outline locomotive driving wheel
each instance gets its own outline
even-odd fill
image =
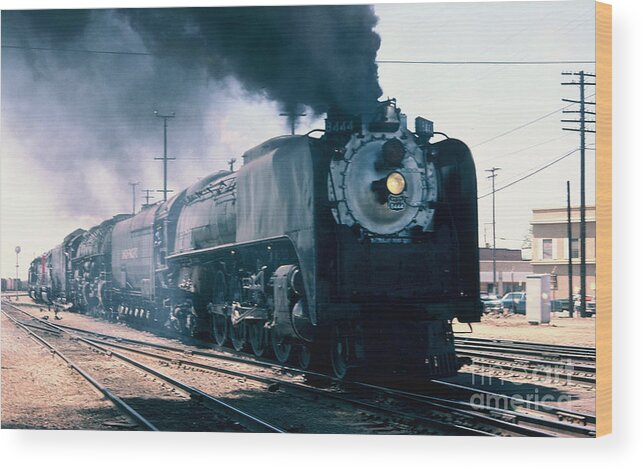
[[[228,336],[228,319],[223,314],[212,314],[213,337],[217,345],[222,346],[225,344]],[[224,273],[220,271],[218,271],[215,276],[213,288],[214,292],[213,299],[213,303],[216,305],[224,304],[226,295],[226,285]]]
[[[219,346],[223,346],[226,341],[228,333],[228,322],[226,317],[222,315],[218,314],[214,314],[212,318],[213,328],[213,334],[215,341]]]
[[[300,344],[297,348],[296,354],[297,362],[297,366],[301,369],[306,370],[311,367],[312,357],[312,351],[310,346],[305,344]]]
[[[242,322],[235,325],[231,324],[229,326],[229,333],[232,345],[236,352],[241,352],[247,344],[247,328],[245,323]]]
[[[271,341],[272,347],[275,357],[280,364],[286,364],[289,360],[292,348],[292,344],[286,341],[282,335],[278,333],[273,330],[271,334]]]
[[[268,341],[268,332],[264,325],[264,323],[260,321],[253,321],[247,325],[247,330],[248,342],[249,342],[253,352],[258,357],[262,357],[267,349]]]

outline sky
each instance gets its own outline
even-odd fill
[[[267,139],[290,131],[287,119],[278,115],[289,105],[281,90],[257,94],[252,77],[240,69],[244,62],[226,56],[203,67],[203,60],[189,59],[181,48],[181,61],[150,55],[116,55],[11,49],[3,48],[0,168],[0,256],[2,277],[15,275],[15,245],[22,246],[20,275],[24,277],[29,260],[55,245],[77,227],[87,228],[117,213],[131,211],[131,189],[127,182],[138,182],[137,205],[141,203],[141,190],[162,188],[162,164],[153,159],[162,155],[162,121],[154,117],[153,110],[177,113],[168,125],[168,154],[177,159],[169,163],[169,187],[177,191],[214,171],[227,167],[227,161]],[[594,3],[586,0],[566,2],[376,4],[374,10],[380,43],[376,53],[382,98],[395,97],[411,123],[417,114],[434,121],[436,129],[469,144],[477,164],[479,196],[490,193],[491,186],[486,169],[500,167],[496,183],[499,188],[578,148],[578,133],[561,131],[562,98],[578,99],[578,87],[561,86],[561,71],[594,71],[594,63],[517,64],[411,64],[407,62],[594,61]],[[497,247],[519,248],[527,232],[533,208],[565,206],[565,181],[571,180],[573,205],[579,202],[579,156],[577,151],[547,169],[496,193]],[[72,42],[62,42],[69,49],[157,52],[168,44],[149,36],[149,29],[119,15],[102,14],[91,17],[71,17],[58,32],[74,36]],[[347,77],[345,89],[352,89],[350,76],[336,63],[324,56],[314,34],[325,40],[325,31],[311,28],[312,33],[296,44],[305,52],[295,59],[326,64],[330,72],[296,79],[332,81],[335,76]],[[491,196],[479,199],[480,245],[491,241]],[[323,126],[322,117],[309,107],[296,128],[299,133]],[[594,203],[594,152],[587,151],[587,203]],[[28,46],[50,46],[53,39],[37,28],[28,37]],[[20,36],[4,23],[2,45],[15,45]],[[244,81],[219,71],[222,63],[229,64]],[[170,26],[162,40],[176,41],[174,35],[185,31]],[[77,33],[76,28],[85,21],[91,26]]]

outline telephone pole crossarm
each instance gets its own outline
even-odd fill
[[[148,206],[150,203],[150,199],[154,198],[154,196],[149,194],[154,191],[151,189],[145,189],[140,192],[143,192],[145,195],[145,206]]]
[[[280,113],[279,115],[284,117],[288,117],[290,121],[291,125],[291,135],[295,135],[296,118],[299,117],[303,117],[307,115],[306,113],[286,112],[284,113]]]

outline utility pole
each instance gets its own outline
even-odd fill
[[[15,249],[16,257],[16,277],[14,287],[15,293],[15,297],[16,301],[19,299],[18,294],[19,272],[19,255],[21,251],[21,247],[16,245]]]
[[[562,75],[578,77],[578,81],[564,82],[560,84],[564,85],[579,86],[580,94],[580,101],[565,99],[562,101],[579,104],[579,110],[563,110],[563,113],[579,113],[579,119],[562,119],[561,122],[579,124],[579,128],[564,128],[562,130],[580,132],[580,138],[580,234],[579,238],[580,248],[580,311],[581,317],[586,317],[586,224],[585,217],[586,213],[585,194],[585,165],[586,133],[595,133],[595,130],[586,128],[586,124],[595,124],[595,118],[589,121],[586,117],[587,114],[595,116],[595,111],[589,111],[585,107],[595,105],[595,102],[585,102],[585,86],[595,86],[595,73],[579,72],[563,72]],[[594,78],[594,81],[586,82],[587,77]]]
[[[164,123],[164,153],[162,158],[155,158],[155,160],[163,160],[164,177],[163,190],[157,191],[163,193],[164,201],[167,201],[167,193],[172,191],[167,189],[167,164],[168,160],[175,160],[175,158],[168,158],[167,153],[167,123],[168,119],[175,117],[175,113],[168,114],[164,115],[155,110],[154,113],[156,117],[163,119]]]
[[[493,219],[492,223],[493,243],[492,255],[493,267],[493,286],[494,294],[498,295],[497,294],[497,280],[496,257],[496,218],[495,195],[495,179],[497,175],[496,172],[502,169],[497,167],[493,167],[484,171],[491,173],[492,174],[486,178],[491,179],[492,183],[492,207]]]
[[[141,191],[144,193],[145,193],[145,206],[148,206],[151,198],[153,198],[155,197],[149,194],[154,191],[150,189],[146,189]]]
[[[136,194],[135,189],[138,184],[139,186],[139,182],[128,182],[128,183],[132,188],[132,215],[136,215]]]
[[[288,117],[290,119],[291,127],[291,135],[295,135],[296,118],[298,117],[302,117],[306,116],[306,113],[301,113],[290,112],[286,113],[280,113],[280,116]]]
[[[236,161],[236,158],[232,158],[227,161],[227,162],[229,166],[229,169],[232,173],[234,170],[234,165]]]
[[[569,318],[573,317],[573,272],[572,249],[572,239],[571,208],[571,200],[570,181],[567,181],[567,225],[568,247],[568,298]]]

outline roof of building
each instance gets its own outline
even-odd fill
[[[497,261],[522,261],[522,251],[519,249],[496,248],[496,257],[495,255]],[[488,261],[493,259],[493,248],[480,247],[479,250],[480,261]]]

